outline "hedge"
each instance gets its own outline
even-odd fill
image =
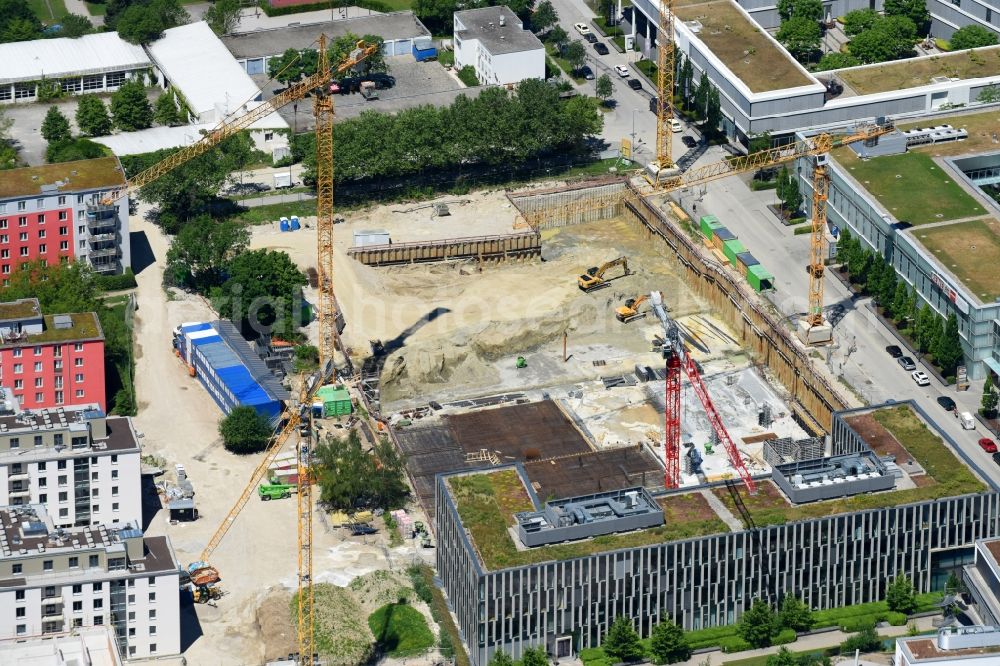
[[[752,649],[753,646],[739,636],[729,636],[718,641],[718,647],[725,653],[729,653],[740,652]]]
[[[895,626],[902,626],[906,625],[908,618],[906,614],[898,612],[890,611],[886,613],[885,620],[889,622],[890,625]]]
[[[134,274],[131,268],[126,268],[124,273],[120,275],[99,275],[95,277],[97,286],[103,291],[114,291],[135,288],[137,284]]]
[[[812,229],[811,225],[807,225],[805,226],[798,226],[794,229],[793,234],[796,235],[802,235],[811,233]]]
[[[797,634],[794,629],[788,628],[784,628],[772,640],[772,645],[783,645],[795,642],[797,639]]]
[[[750,185],[752,191],[758,191],[775,189],[777,186],[777,180],[764,181],[753,179],[755,180],[751,180]]]

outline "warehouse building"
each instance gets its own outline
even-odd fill
[[[128,197],[122,197],[110,204],[103,203],[102,198],[124,185],[125,179],[120,163],[114,156],[94,159],[7,170],[0,179],[0,277],[5,285],[14,269],[28,262],[41,260],[53,264],[75,259],[84,261],[96,271],[105,274],[121,274],[131,263],[128,223]]]
[[[454,12],[454,33],[455,69],[459,70],[466,66],[474,67],[478,81],[485,85],[511,85],[527,79],[545,79],[545,52],[543,44],[531,31],[525,29],[516,14],[504,5]]]
[[[0,304],[0,378],[5,378],[20,406],[27,409],[52,408],[63,406],[96,403],[102,410],[106,410],[104,354],[104,339],[97,313],[43,315],[38,299],[30,298]]]
[[[284,403],[290,399],[290,395],[255,352],[231,322],[221,320],[209,323],[186,323],[175,329],[173,344],[179,356],[185,361],[192,376],[197,377],[224,413],[228,415],[236,406],[251,406],[259,413],[276,422],[282,412]]]
[[[140,447],[131,420],[126,417],[108,417],[95,405],[47,410],[21,410],[7,389],[0,390],[0,506],[44,505],[57,528],[92,525],[141,524]]]
[[[974,466],[919,408],[910,402],[836,413],[831,443],[817,460],[794,460],[780,466],[783,480],[759,478],[757,495],[751,499],[740,485],[648,494],[643,486],[603,484],[601,492],[540,499],[522,462],[437,476],[435,509],[437,569],[474,665],[485,666],[499,650],[518,658],[527,648],[541,646],[558,659],[598,645],[616,616],[627,616],[645,638],[656,624],[669,618],[690,630],[735,623],[756,597],[775,603],[789,593],[799,596],[812,608],[823,609],[881,600],[887,581],[906,573],[920,592],[941,588],[948,575],[972,561],[975,540],[1000,535],[1000,493],[976,476]],[[942,441],[900,442],[881,424],[883,419],[904,419],[913,426],[928,424]],[[953,463],[931,475],[924,466],[927,451],[957,453]],[[710,492],[729,510],[719,514],[701,493]],[[932,487],[948,483],[954,495],[942,497]],[[794,447],[802,456],[815,455],[815,446]],[[799,495],[789,499],[780,486],[792,487]]]
[[[57,528],[42,504],[17,507],[0,507],[0,640],[56,636],[84,627],[110,627],[113,631],[119,652],[129,660],[180,654],[179,566],[167,536],[145,537],[136,524],[98,525],[66,529]]]
[[[0,103],[25,103],[38,101],[38,87],[46,82],[59,87],[62,94],[106,93],[115,91],[126,81],[133,78],[145,78],[151,71],[151,63],[142,47],[125,42],[114,32],[103,32],[75,38],[42,39],[0,44]]]

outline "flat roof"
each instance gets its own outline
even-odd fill
[[[386,14],[351,18],[344,20],[326,21],[223,35],[221,41],[233,56],[239,59],[267,57],[281,54],[290,48],[298,50],[315,49],[319,36],[324,33],[331,41],[349,33],[357,36],[376,35],[387,41],[429,36],[432,35],[410,10]]]
[[[507,6],[502,5],[455,12],[455,17],[466,29],[456,32],[464,39],[476,39],[490,53],[494,55],[544,49],[543,44],[532,32],[524,29],[519,18]],[[500,26],[501,16],[506,25]]]
[[[151,63],[142,47],[122,40],[116,32],[102,32],[74,38],[41,39],[0,44],[0,84],[84,75],[126,70],[132,70],[150,67]]]
[[[906,231],[922,245],[940,262],[942,267],[950,273],[959,281],[983,304],[993,303],[1000,295],[1000,283],[995,272],[983,268],[1000,265],[1000,221],[995,218],[961,221],[908,230]]]
[[[675,16],[683,21],[720,61],[754,93],[762,93],[814,84],[788,52],[775,42],[731,0],[715,0],[675,7]],[[688,21],[697,21],[701,27],[695,31]]]
[[[178,88],[193,113],[198,116],[212,112],[216,114],[212,120],[217,123],[230,114],[242,113],[241,108],[245,103],[251,109],[250,102],[258,101],[262,95],[261,91],[204,20],[193,23],[165,30],[163,37],[147,47],[152,58],[159,67],[170,84]],[[279,119],[272,119],[267,122],[288,124]]]
[[[78,313],[59,315],[44,315],[43,320],[43,332],[36,334],[23,334],[17,338],[5,337],[0,339],[0,348],[9,348],[31,346],[46,343],[76,341],[104,340],[104,338],[99,319],[95,312],[89,313]],[[66,328],[57,328],[55,324],[55,318],[68,318],[72,325]]]
[[[108,624],[103,626],[74,627],[70,633],[25,638],[21,637],[0,642],[0,663],[17,664],[21,666],[48,666],[71,665],[102,666],[121,666],[122,662],[119,656],[114,638],[113,625]]]
[[[897,129],[901,130],[947,124],[957,129],[965,129],[969,135],[964,140],[918,146],[910,149],[919,152],[931,152],[935,155],[964,155],[968,153],[994,151],[998,148],[994,140],[994,135],[1000,125],[1000,110],[995,108],[977,113],[959,112],[950,116],[936,117],[932,120],[927,119],[911,122],[898,124]]]
[[[0,321],[12,321],[33,318],[38,318],[42,316],[39,302],[37,298],[26,298],[8,302],[0,303]]]
[[[126,182],[120,165],[116,157],[104,157],[93,159],[6,170],[0,180],[0,199],[26,197],[102,189],[120,186]]]
[[[977,647],[950,649],[939,649],[936,637],[911,637],[898,639],[900,646],[906,653],[910,664],[929,663],[942,663],[951,664],[953,660],[972,659],[992,654],[1000,653],[1000,630],[994,627],[978,627],[983,634],[993,634],[997,644]]]
[[[860,95],[892,91],[935,84],[934,79],[941,77],[943,82],[952,78],[973,79],[1000,75],[1000,45],[947,54],[907,59],[840,70],[835,71],[836,77]]]

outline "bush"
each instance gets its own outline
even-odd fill
[[[95,276],[96,283],[101,290],[106,291],[115,291],[133,288],[137,286],[136,280],[133,272],[131,268],[126,268],[125,272],[120,275],[101,275]]]
[[[777,184],[777,180],[762,181],[754,179],[750,184],[752,191],[771,190],[776,188]]]
[[[881,649],[882,642],[875,630],[873,625],[862,630],[841,643],[840,649],[841,653],[847,654],[852,653],[856,650],[863,652],[872,652]]]
[[[795,642],[797,639],[797,635],[794,629],[787,628],[781,630],[772,640],[772,645],[783,645]]]
[[[861,631],[867,628],[874,626],[884,618],[884,613],[864,615],[844,621],[840,628],[844,631],[849,633]]]
[[[473,66],[469,65],[465,65],[458,73],[458,77],[467,87],[476,87],[480,85]]]
[[[793,234],[796,235],[802,235],[811,233],[812,229],[811,225],[807,225],[805,226],[798,226],[794,229]]]
[[[890,611],[886,613],[885,620],[889,622],[890,625],[895,626],[904,626],[908,620],[907,615],[897,612]]]
[[[253,407],[245,406],[239,406],[232,410],[230,414],[220,421],[219,431],[226,449],[234,453],[243,454],[254,453],[264,449],[273,433],[273,429],[266,418],[258,413]]]
[[[280,7],[273,7],[267,2],[260,3],[260,9],[269,17],[279,16],[310,11],[317,11],[350,6],[354,6],[382,13],[388,13],[394,11],[391,7],[377,0],[352,0],[348,3],[344,0],[335,0],[331,2],[321,2]]]
[[[738,636],[731,636],[723,638],[718,641],[718,647],[725,653],[739,652],[752,649],[753,646],[742,638]]]
[[[85,138],[72,138],[54,142],[49,144],[46,151],[46,162],[51,163],[58,163],[98,158],[111,153],[105,146]]]

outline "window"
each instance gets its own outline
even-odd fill
[[[118,462],[118,456],[117,454],[113,454],[111,457],[111,460],[112,464],[117,464]]]
[[[59,234],[60,236],[64,236],[68,235],[68,227],[66,226],[61,226],[59,229]]]
[[[149,602],[152,603],[156,601],[156,593],[154,592],[150,592],[149,595]]]
[[[43,446],[44,441],[43,440],[43,436],[41,435],[35,435],[34,438],[34,445],[37,447]],[[36,382],[36,386],[39,386],[39,382],[37,380]]]
[[[15,364],[14,367],[14,373],[17,374],[22,374],[23,372],[23,365],[21,364]]]
[[[85,364],[83,358],[76,358],[74,362],[75,367],[81,367]]]
[[[24,618],[26,615],[26,609],[23,607],[17,607],[16,610],[15,617],[18,618]]]
[[[103,584],[99,582],[95,583],[93,583],[92,588],[93,591],[96,592],[102,591],[103,587]]]
[[[35,387],[38,388],[43,388],[43,384],[44,378],[42,377],[36,377],[35,380]],[[37,442],[38,438],[36,436],[36,445],[41,445]]]
[[[23,232],[19,233],[19,240],[23,242],[27,242],[28,240],[28,233],[26,232]]]
[[[36,209],[40,209],[44,208],[44,200],[43,198],[39,198],[37,199],[36,200]]]
[[[119,503],[112,503],[112,511],[114,512],[118,512],[119,510]]]
[[[36,392],[35,395],[35,401],[39,403],[43,401],[44,399],[44,394],[41,392]]]
[[[12,574],[18,574],[22,573],[22,564],[12,564]],[[19,596],[18,599],[24,599],[24,591],[22,590],[17,592]]]
[[[47,486],[47,479],[45,478],[39,478],[39,488],[43,488]]]
[[[134,594],[130,594],[127,599],[127,603],[132,604],[136,603],[135,602],[135,596]]]
[[[128,621],[130,622],[135,621],[136,617],[135,611],[129,611],[128,614]]]
[[[156,629],[157,629],[155,625],[149,625],[149,635],[151,636],[155,636],[156,634]]]
[[[96,498],[99,497],[99,489],[97,488],[93,488],[92,491],[92,497]]]
[[[76,555],[68,558],[68,566],[71,568],[79,568],[79,559]]]
[[[53,560],[43,560],[43,571],[52,571],[53,569]]]
[[[66,469],[67,465],[67,461],[63,460],[59,460],[61,461],[57,461],[57,469],[62,470]],[[57,443],[62,443],[62,435],[56,435],[57,439]]]
[[[45,230],[43,229],[38,231],[38,237],[39,239],[43,239],[46,237]]]
[[[992,22],[992,9],[990,8],[986,8],[985,13],[985,21],[988,23]]]
[[[84,381],[84,374],[82,373],[79,373],[75,374],[75,382],[78,383],[83,383]]]
[[[130,644],[129,649],[129,654],[130,656],[134,656],[136,654],[137,650],[136,646]]]
[[[100,507],[99,504],[93,504],[91,508],[92,512],[96,513],[100,511]],[[96,521],[92,524],[98,524]]]
[[[84,195],[80,194],[81,195],[77,195],[77,199],[76,203],[79,204],[84,203]]]
[[[9,264],[3,264],[2,269],[3,274],[10,274],[11,270],[11,268]],[[9,283],[9,280],[5,281]]]
[[[103,608],[103,600],[101,599],[94,599],[93,602],[93,609],[97,610]]]
[[[130,638],[134,638],[136,634],[136,630],[133,626],[128,629],[128,637]]]
[[[103,616],[99,615],[95,615],[93,620],[93,624],[96,626],[102,626],[103,624]]]
[[[56,596],[56,588],[53,586],[46,586],[43,591],[43,598],[51,598]]]
[[[156,585],[156,583],[157,579],[155,577],[152,576],[148,577],[147,582],[148,586],[152,586]]]
[[[83,608],[83,606],[82,601],[74,601],[72,604],[72,610],[75,612],[82,612]]]
[[[60,252],[61,251],[65,251],[69,249],[68,242],[69,241],[61,241],[59,245]]]
[[[9,258],[10,254],[9,253],[9,249],[2,249],[4,250],[0,250],[0,258],[4,258],[5,259]]]
[[[87,76],[83,77],[83,91],[99,90],[104,87],[104,82],[103,75],[97,75],[95,76]]]
[[[74,346],[74,351],[78,352],[82,352],[84,349],[84,344],[82,343],[75,343]]]
[[[106,74],[106,85],[108,88],[121,86],[126,81],[126,73],[122,70],[117,72],[111,72]]]
[[[63,404],[64,400],[64,396],[63,391],[56,391],[55,394],[55,404],[60,405],[58,404]]]
[[[86,230],[85,226],[83,225],[79,225],[78,228],[78,235],[84,235]],[[80,211],[82,218],[82,215],[83,211]]]
[[[68,509],[66,508],[60,508],[59,511],[59,517],[62,518],[67,518],[68,516]]]
[[[82,593],[82,585],[80,584],[76,584],[72,586],[72,592],[74,595],[78,595]]]
[[[91,477],[92,481],[97,481],[99,476],[99,474],[96,470],[91,473]]]
[[[59,196],[57,200],[58,205],[62,206],[66,204],[66,196]]]
[[[90,555],[89,558],[89,567],[95,567],[99,566],[99,556],[97,555]]]
[[[26,209],[26,201],[22,200],[17,202],[17,209],[18,211],[22,211]]]
[[[26,625],[22,624],[18,624],[17,626],[16,624],[16,634],[18,635],[22,635],[26,634]]]
[[[117,497],[119,492],[119,487],[117,486],[112,486],[111,493],[112,497]]]
[[[63,434],[59,433],[61,434],[55,434],[54,437],[54,445],[57,446],[62,446],[63,444]]]
[[[157,644],[155,643],[150,643],[150,649],[149,647],[150,654],[155,654],[157,651]]]
[[[43,362],[39,361],[34,363],[34,372],[42,372],[43,370]]]
[[[29,248],[25,246],[24,246],[20,248],[20,256],[24,257],[29,256]]]
[[[66,211],[59,211],[58,216],[58,220],[61,221],[66,221],[68,218],[68,212]]]
[[[47,253],[47,245],[45,244],[40,244],[39,247],[39,254],[43,254]]]
[[[41,214],[37,216],[37,220],[38,224],[44,224],[45,222],[45,214]],[[39,208],[43,207],[43,204],[39,203]],[[41,202],[41,200],[38,201]]]
[[[39,496],[39,503],[45,504],[47,501],[47,494],[43,493],[42,492]]]
[[[155,609],[151,609],[150,611],[149,609],[149,620],[155,620],[157,616],[157,612]]]
[[[113,479],[117,479],[118,477],[118,470],[111,470],[111,478]]]
[[[75,392],[75,397],[78,398],[84,398],[84,393],[85,393],[83,389],[77,389]]]

